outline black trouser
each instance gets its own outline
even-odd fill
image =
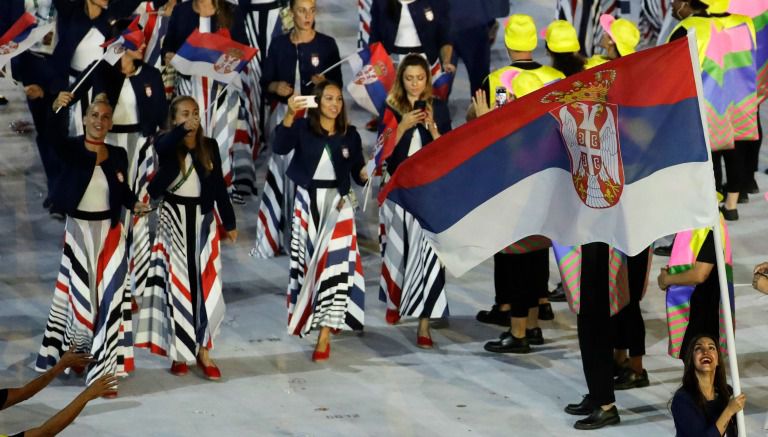
[[[720,334],[720,292],[718,287],[714,283],[712,287],[700,287],[695,290],[691,296],[690,303],[690,316],[689,323],[684,336],[683,343],[680,353],[680,359],[684,359],[686,355],[689,343],[696,335],[704,334],[709,336],[719,344]],[[716,265],[713,269],[717,269]]]
[[[461,30],[459,35],[454,39],[453,48],[457,56],[464,62],[469,76],[471,97],[475,91],[481,88],[483,80],[490,74],[490,50],[489,31],[492,23],[488,23],[470,28]]]
[[[497,253],[494,257],[494,281],[496,294],[495,299],[497,305],[508,304],[512,307],[510,316],[516,318],[527,317],[529,309],[537,307],[542,290],[547,291],[549,276],[549,249],[542,249],[522,254],[509,254]]]
[[[750,182],[754,180],[754,173],[758,170],[759,154],[763,136],[762,127],[759,116],[759,110],[758,112],[758,139],[756,140],[744,141],[744,165],[746,178],[745,179],[745,184],[749,184]],[[747,186],[745,185],[744,188],[746,191]]]
[[[644,293],[647,282],[649,266],[650,248],[649,248],[632,257],[627,257],[627,264],[628,282],[630,299],[628,305],[612,318],[616,335],[614,349],[629,349],[629,355],[635,357],[645,355],[645,325],[639,305]]]
[[[725,164],[725,174],[728,182],[724,188],[726,193],[742,192],[745,186],[747,171],[745,164],[745,156],[749,147],[749,142],[745,141],[736,141],[734,149],[716,152],[712,152],[716,184],[718,187],[723,186],[722,181],[722,172],[720,164],[721,157]]]
[[[595,406],[607,405],[615,402],[613,379],[613,337],[611,327],[608,280],[609,273],[608,256],[608,246],[604,243],[592,243],[582,246],[581,285],[581,294],[580,309],[577,320],[578,337],[582,360],[583,369],[590,397]]]
[[[36,143],[47,179],[47,188],[49,196],[61,171],[61,166],[59,159],[51,142],[52,138],[47,134],[49,114],[53,101],[52,97],[47,92],[44,97],[33,99],[27,99],[28,106],[33,119],[36,131]]]

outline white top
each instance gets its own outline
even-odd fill
[[[313,177],[313,180],[330,181],[336,180],[336,176],[328,149],[324,148],[323,152],[320,159]]]
[[[198,29],[200,33],[210,33],[211,31],[211,17],[199,17],[199,24]]]
[[[131,125],[138,124],[137,99],[133,87],[129,78],[125,78],[116,107],[113,113],[113,125]]]
[[[412,156],[413,154],[417,152],[421,149],[423,144],[421,136],[418,129],[415,129],[409,146],[408,153],[408,157]]]
[[[201,193],[201,186],[200,181],[193,164],[191,155],[188,153],[185,158],[185,171],[181,171],[177,177],[170,186],[171,188],[177,185],[182,178],[187,169],[191,169],[191,173],[184,183],[173,194],[184,197],[199,197]]]
[[[100,165],[96,165],[93,173],[85,192],[82,197],[77,209],[86,212],[101,212],[109,210],[109,188],[105,173]]]
[[[411,47],[421,47],[421,42],[415,25],[408,7],[409,4],[416,0],[399,0],[402,5],[400,18],[395,41],[395,46],[404,48]]]
[[[92,27],[80,42],[77,47],[71,60],[70,67],[76,71],[81,72],[85,70],[91,63],[102,58],[104,50],[101,46],[105,41],[105,37],[96,27]]]

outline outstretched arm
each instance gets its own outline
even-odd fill
[[[19,388],[12,388],[8,390],[8,396],[4,405],[0,406],[0,410],[13,406],[30,398],[47,386],[56,377],[69,367],[84,367],[93,360],[90,355],[83,353],[76,353],[67,351],[62,357],[56,365],[38,377]]]

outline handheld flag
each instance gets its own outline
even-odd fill
[[[355,76],[352,82],[347,85],[347,90],[356,103],[369,112],[375,115],[380,115],[385,105],[387,95],[395,80],[396,71],[390,57],[381,43],[374,43],[360,51],[350,58],[350,65]]]
[[[127,49],[134,51],[139,49],[144,42],[144,35],[138,24],[139,16],[117,37],[105,42],[102,45],[105,49],[103,60],[111,65],[115,65],[120,59]]]
[[[447,101],[454,78],[454,74],[443,71],[439,60],[437,60],[434,65],[431,66],[431,73],[432,79],[433,95],[444,101]]]
[[[210,33],[202,34],[196,29],[176,53],[170,62],[180,74],[204,76],[226,84],[230,84],[241,89],[240,73],[251,59],[256,55],[257,49],[234,41],[220,33]]]
[[[694,36],[685,39],[623,57],[609,64],[576,74],[518,99],[448,133],[401,164],[379,196],[380,201],[388,200],[399,204],[418,219],[443,263],[455,275],[461,275],[508,245],[530,235],[544,235],[567,247],[598,241],[605,242],[631,257],[661,236],[715,223],[714,186],[700,103],[700,86]],[[669,74],[660,77],[652,73],[660,65],[667,65]]]
[[[51,23],[41,26],[37,26],[37,22],[34,16],[28,13],[24,13],[0,38],[0,69],[14,58],[28,49],[41,40],[50,32],[54,29],[55,23]]]

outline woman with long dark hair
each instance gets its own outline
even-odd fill
[[[274,150],[277,154],[295,153],[286,174],[296,185],[290,249],[290,276],[288,288],[288,333],[304,336],[314,329],[320,329],[312,360],[317,361],[328,360],[330,352],[330,332],[340,330],[362,330],[364,321],[363,314],[365,282],[358,248],[353,206],[350,196],[350,177],[362,186],[367,181],[360,137],[355,128],[348,124],[341,87],[327,80],[316,85],[314,97],[317,105],[312,104],[310,99],[293,96],[288,99],[288,111],[282,123],[275,129]],[[308,108],[308,118],[296,118],[296,112]]]
[[[572,24],[564,20],[555,20],[549,24],[545,30],[547,52],[550,56],[552,60],[552,67],[562,72],[567,77],[584,70],[586,61],[579,53],[581,47],[578,38],[576,31]]]
[[[105,95],[97,95],[86,111],[86,116],[83,121],[85,136],[67,137],[68,106],[75,101],[71,93],[61,92],[54,102],[53,110],[61,110],[53,117],[56,130],[49,133],[64,167],[52,197],[52,211],[67,215],[61,265],[43,340],[36,362],[36,370],[44,371],[55,365],[65,351],[88,352],[94,359],[87,371],[86,383],[90,384],[102,376],[109,374],[124,375],[133,370],[133,363],[130,291],[126,287],[127,256],[126,243],[121,220],[124,208],[140,214],[147,212],[147,205],[138,202],[127,183],[128,158],[124,149],[105,143],[106,135],[112,125],[112,109]]]
[[[233,242],[237,239],[236,220],[221,170],[221,159],[216,141],[203,135],[198,104],[191,96],[178,96],[171,102],[169,113],[169,130],[154,142],[160,167],[149,185],[148,191],[152,199],[161,199],[156,237],[151,256],[148,284],[142,299],[136,343],[136,347],[148,347],[154,353],[170,357],[172,361],[171,372],[180,377],[188,372],[187,362],[196,361],[207,379],[220,380],[221,372],[208,355],[224,316],[225,306],[222,293],[220,239],[224,237]],[[220,236],[220,223],[224,230]]]
[[[744,393],[732,398],[732,390],[727,384],[724,366],[717,342],[705,333],[691,339],[684,358],[684,373],[681,387],[676,391],[671,404],[672,413],[678,437],[716,437],[723,436],[734,437],[738,435],[734,416],[745,407],[746,397]]]
[[[380,210],[381,235],[383,264],[380,295],[386,298],[387,306],[386,320],[390,323],[395,323],[402,317],[418,317],[417,346],[424,348],[433,348],[428,319],[445,317],[449,313],[445,293],[445,270],[414,217],[397,205],[385,203]],[[390,155],[384,157],[387,175],[392,175],[406,159],[451,129],[450,118],[446,105],[432,95],[430,68],[423,56],[412,54],[406,56],[399,65],[395,82],[387,98],[387,104],[381,119],[383,135],[394,135],[395,146]]]

